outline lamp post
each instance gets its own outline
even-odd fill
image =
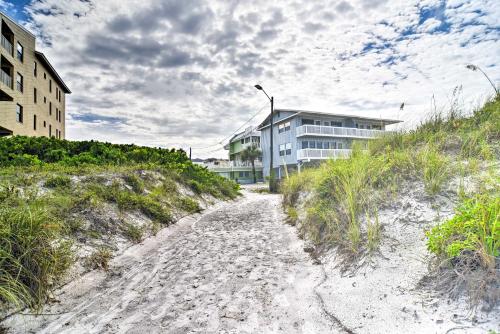
[[[255,85],[254,87],[259,90],[263,92],[270,101],[271,106],[270,123],[270,173],[269,188],[270,192],[275,192],[276,190],[274,179],[273,160],[273,125],[274,103],[274,99],[271,95],[271,98],[260,85]]]

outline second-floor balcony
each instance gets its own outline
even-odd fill
[[[0,39],[0,43],[5,50],[12,56],[13,54],[13,46],[11,42],[3,35],[1,35]]]
[[[347,158],[351,153],[351,149],[301,149],[297,151],[297,160],[317,160]]]
[[[4,71],[2,70],[0,70],[0,82],[12,89],[12,77]]]
[[[336,137],[355,138],[364,139],[375,138],[381,136],[385,134],[392,133],[392,131],[377,130],[369,129],[363,129],[343,127],[320,126],[318,125],[303,125],[296,128],[296,137],[307,136],[315,136]]]

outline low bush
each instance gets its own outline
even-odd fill
[[[488,195],[479,195],[473,198],[465,200],[458,208],[455,216],[427,232],[428,240],[428,249],[440,259],[445,260],[449,260],[453,263],[457,263],[460,257],[465,256],[470,257],[471,255],[480,261],[480,265],[490,270],[494,270],[500,255],[500,197]]]

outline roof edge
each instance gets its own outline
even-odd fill
[[[35,52],[35,56],[44,64],[55,79],[61,86],[63,90],[66,94],[71,94],[72,92],[64,82],[52,65],[50,63],[46,57],[42,52],[38,51],[33,51]]]

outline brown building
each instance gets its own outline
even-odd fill
[[[0,136],[16,135],[35,136],[46,136],[65,139],[65,102],[66,94],[72,93],[47,59],[44,54],[35,50],[35,36],[1,12],[0,13],[0,37],[1,41],[0,46]]]

